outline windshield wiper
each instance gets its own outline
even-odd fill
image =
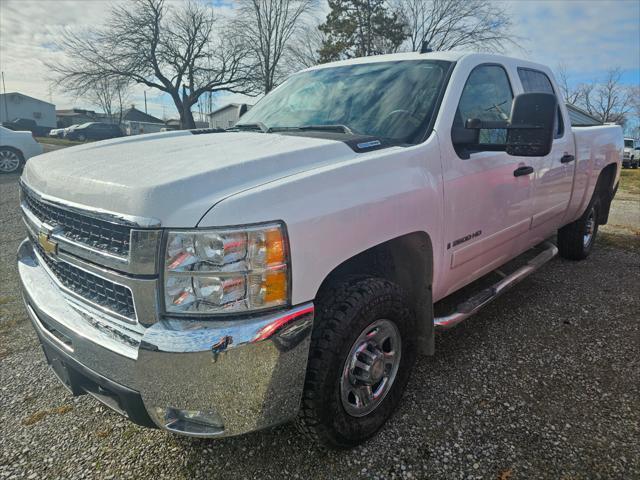
[[[345,125],[337,124],[332,125],[308,125],[299,127],[299,130],[322,131],[329,131],[343,133],[353,135],[353,131]]]
[[[231,129],[246,130],[258,130],[264,133],[268,133],[271,131],[270,130],[264,123],[260,122],[257,122],[253,123],[241,124],[237,124]]]
[[[268,128],[268,132],[298,131],[323,131],[343,133],[351,135],[354,135],[354,132],[348,127],[344,125],[334,124],[336,125],[306,125],[294,127],[280,127],[276,126]]]

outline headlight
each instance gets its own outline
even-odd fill
[[[185,231],[169,231],[164,258],[164,302],[166,313],[209,314],[260,310],[287,304],[289,300],[288,246],[283,226],[278,223],[243,228],[225,229],[204,229]]]

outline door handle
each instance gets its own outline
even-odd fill
[[[566,154],[565,155],[561,157],[560,162],[564,164],[565,163],[569,163],[575,160],[575,159],[574,155]]]
[[[517,168],[513,173],[514,177],[529,175],[534,172],[534,171],[533,167],[529,166],[524,166]]]

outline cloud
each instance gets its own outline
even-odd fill
[[[99,1],[84,2],[78,1],[55,1],[3,0],[0,4],[0,68],[4,73],[7,91],[16,91],[46,100],[50,99],[63,108],[75,105],[75,99],[67,96],[61,91],[57,91],[45,63],[49,61],[59,60],[64,54],[56,48],[56,41],[65,29],[76,30],[93,27],[104,19],[110,6],[109,2]]]
[[[563,63],[576,82],[600,77],[608,68],[619,66],[626,71],[625,80],[637,84],[640,80],[640,3],[636,0],[621,0],[617,1],[589,0],[583,1],[506,0],[495,2],[495,9],[507,9],[513,13],[514,32],[521,38],[521,49],[515,48],[506,53],[544,63],[554,68]],[[65,54],[56,48],[56,42],[64,30],[76,31],[94,28],[104,22],[114,2],[98,0],[0,0],[0,67],[4,72],[7,91],[17,91],[55,103],[58,108],[93,107],[82,100],[65,95],[63,87],[53,83],[45,62],[63,59]],[[157,116],[175,117],[177,113],[167,96],[147,89],[147,101],[150,113]],[[224,16],[228,16],[233,10],[234,0],[202,0]],[[221,93],[215,96],[215,107],[231,101],[247,101],[255,104],[256,98]],[[132,98],[138,109],[144,106],[142,86],[134,90]],[[318,16],[322,21],[328,10],[325,0],[321,0]]]
[[[514,33],[522,38],[521,45],[525,52],[514,49],[509,53],[543,63],[555,68],[563,63],[574,77],[583,81],[601,76],[604,71],[614,67],[620,67],[629,73],[627,79],[631,81],[635,78],[637,84],[640,67],[640,2],[633,0],[606,1],[602,0],[572,1],[550,1],[517,0],[503,3],[513,14]]]

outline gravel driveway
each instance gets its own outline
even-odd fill
[[[24,234],[17,206],[16,176],[4,176],[0,178],[0,414],[1,433],[0,478],[128,478],[145,479],[176,478],[324,478],[490,478],[503,480],[521,478],[586,479],[601,478],[640,479],[640,253],[600,244],[588,261],[577,263],[556,259],[463,325],[438,336],[436,356],[419,360],[399,411],[377,437],[361,447],[345,452],[320,452],[290,425],[241,437],[212,441],[187,439],[137,427],[87,397],[72,398],[49,371],[21,303],[16,274],[15,251]]]

